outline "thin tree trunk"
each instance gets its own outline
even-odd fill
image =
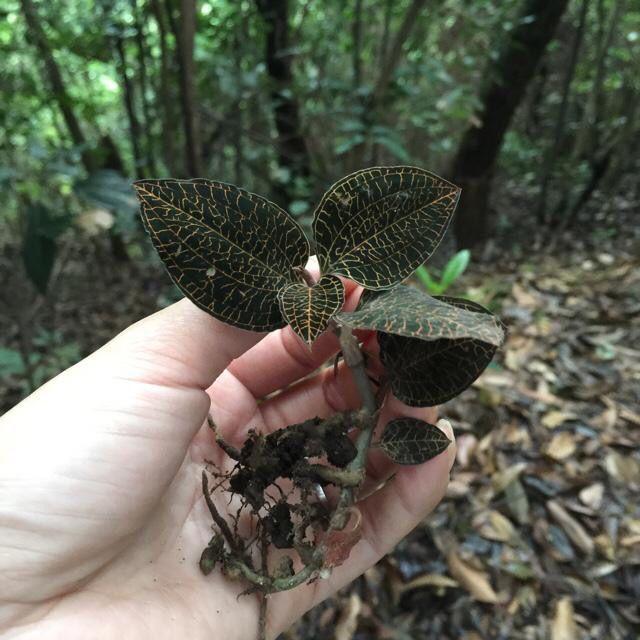
[[[83,163],[88,171],[94,170],[96,162],[87,146],[87,141],[79,121],[74,112],[71,98],[68,93],[59,67],[56,61],[49,43],[42,28],[37,11],[31,0],[21,0],[21,4],[26,23],[27,23],[29,36],[38,50],[46,70],[46,79],[50,85],[55,100],[62,115],[74,146],[80,147]]]
[[[451,179],[463,189],[455,220],[455,232],[458,245],[463,248],[478,246],[486,240],[488,235],[488,208],[493,172],[505,133],[545,50],[568,4],[568,0],[525,0],[522,5],[521,18],[512,32],[496,61],[491,64],[485,76],[491,79],[481,94],[481,106],[474,123],[464,133],[450,170]]]
[[[134,174],[136,177],[145,173],[146,169],[141,148],[141,130],[135,108],[134,86],[127,73],[127,61],[123,38],[117,37],[115,41],[115,46],[119,61],[120,70],[123,86],[123,98],[129,123],[130,136],[134,162]]]
[[[402,58],[403,46],[417,23],[420,14],[428,0],[413,0],[406,12],[402,22],[393,40],[388,54],[382,63],[382,67],[373,91],[372,99],[374,107],[377,106],[387,90],[391,80]]]
[[[393,0],[386,0],[384,10],[383,29],[380,44],[379,58],[380,64],[383,64],[386,59],[388,54],[391,20],[393,7]]]
[[[597,51],[595,63],[595,72],[592,90],[587,103],[577,139],[573,155],[577,159],[587,156],[593,156],[598,151],[602,113],[604,109],[605,92],[604,87],[607,60],[624,6],[624,0],[616,0],[611,12],[608,25],[606,24],[605,7],[604,0],[600,0],[597,4],[597,25],[598,29],[597,42]]]
[[[289,50],[289,29],[288,0],[256,0],[257,7],[266,25],[266,50],[265,54],[267,69],[272,85],[271,95],[276,129],[278,135],[276,144],[279,165],[289,170],[290,177],[286,184],[276,185],[274,196],[282,205],[287,205],[294,196],[292,187],[297,178],[308,178],[311,173],[311,165],[308,148],[302,130],[298,101],[294,94],[293,83],[292,60]]]
[[[176,154],[173,134],[168,136],[167,132],[171,132],[174,125],[174,112],[170,89],[170,58],[167,40],[167,28],[162,7],[159,0],[151,0],[151,7],[158,29],[160,52],[160,72],[159,85],[157,91],[160,101],[160,109],[162,124],[162,151],[164,163],[171,174],[175,172],[175,162]]]
[[[141,102],[143,117],[144,140],[145,142],[143,154],[146,166],[151,173],[155,175],[157,173],[153,151],[152,138],[152,120],[151,107],[149,99],[149,85],[147,67],[147,58],[148,56],[144,26],[144,20],[140,20],[140,10],[138,6],[138,0],[131,0],[132,13],[134,18],[135,37],[137,50],[138,65],[140,80],[140,88]]]
[[[621,109],[621,116],[624,123],[621,128],[618,136],[615,154],[605,177],[604,189],[610,191],[617,185],[623,175],[632,168],[639,158],[635,152],[639,147],[640,137],[639,121],[640,109],[640,97],[634,87],[631,79],[627,78],[621,93],[620,103]]]
[[[177,43],[180,77],[180,95],[183,113],[183,122],[185,137],[185,161],[187,172],[192,178],[201,175],[201,153],[200,148],[199,125],[197,113],[197,94],[195,80],[194,52],[196,23],[196,0],[180,0],[180,21],[178,25],[172,10],[171,0],[166,0],[167,15]]]
[[[362,83],[362,0],[355,0],[354,15],[352,25],[352,35],[353,39],[352,54],[353,76],[353,85],[355,92],[359,89]]]
[[[405,14],[401,23],[390,44],[384,43],[385,56],[380,63],[380,71],[371,94],[364,107],[362,119],[365,130],[371,128],[379,118],[382,104],[394,74],[402,59],[403,46],[417,23],[421,12],[425,7],[427,0],[412,0]],[[378,145],[367,135],[365,141],[355,146],[350,150],[347,164],[350,169],[356,169],[355,165],[362,163],[364,158],[370,158],[371,162],[376,164],[379,153]],[[386,35],[383,39],[390,39],[389,29],[391,6],[388,6],[385,18],[385,27]]]
[[[547,201],[548,189],[556,159],[558,158],[566,122],[566,118],[572,81],[574,76],[579,53],[583,39],[589,0],[583,0],[579,16],[579,21],[575,34],[563,83],[562,95],[554,130],[552,143],[546,155],[543,168],[540,191],[536,211],[538,221],[542,224],[550,223],[550,217],[547,213]]]
[[[238,85],[236,98],[234,101],[233,115],[234,131],[234,147],[235,151],[234,166],[234,179],[237,185],[242,185],[244,181],[244,166],[245,162],[244,145],[244,116],[242,106],[242,97],[241,93],[242,89]],[[247,36],[246,20],[242,12],[239,18],[239,22],[235,27],[233,41],[234,64],[239,77],[242,72],[242,42]]]
[[[82,163],[88,174],[101,169],[112,169],[122,171],[123,167],[120,155],[114,142],[109,136],[102,136],[98,148],[88,148],[88,143],[79,120],[73,109],[73,103],[67,91],[62,75],[41,25],[36,9],[31,0],[21,0],[21,5],[30,35],[44,63],[46,74],[46,79],[50,84],[54,98],[62,115],[74,146],[80,147]],[[124,241],[121,234],[112,228],[109,234],[112,253],[116,259],[123,261],[129,260]]]

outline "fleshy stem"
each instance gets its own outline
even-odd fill
[[[352,374],[362,401],[360,432],[356,441],[357,455],[348,466],[346,471],[359,471],[363,476],[368,452],[377,420],[379,404],[366,371],[365,360],[357,339],[350,328],[338,324],[332,320],[330,326],[339,339],[344,360]],[[347,524],[348,516],[347,508],[355,502],[354,490],[350,487],[343,487],[338,502],[331,524],[331,529],[342,529]],[[384,398],[380,398],[380,405],[384,399]]]
[[[306,269],[302,267],[295,267],[294,270],[309,287],[313,287],[316,283],[316,282],[312,274]]]

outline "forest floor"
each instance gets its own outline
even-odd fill
[[[474,264],[454,292],[478,300],[499,313],[509,328],[509,339],[495,362],[469,390],[440,409],[457,431],[458,455],[447,497],[436,511],[385,559],[345,590],[310,613],[284,636],[289,639],[394,639],[535,640],[632,639],[640,635],[640,505],[637,499],[640,485],[640,255],[638,239],[623,233],[586,244],[567,237],[553,252],[529,255],[526,260],[504,257],[489,264]],[[29,376],[35,385],[97,348],[125,326],[175,299],[158,264],[138,260],[115,264],[104,243],[73,243],[66,248],[62,273],[47,300],[34,299],[15,269],[2,291],[11,305],[2,304],[0,331],[7,338],[0,388],[0,412],[10,408],[27,390]],[[22,348],[31,352],[31,370],[25,373],[7,354]]]
[[[509,327],[509,339],[495,362],[469,390],[441,408],[441,414],[452,422],[457,432],[458,455],[447,497],[435,512],[386,558],[333,600],[309,614],[287,638],[488,640],[539,640],[634,639],[640,636],[640,505],[637,498],[640,487],[640,256],[637,244],[628,251],[562,252],[560,256],[530,256],[528,264],[503,263],[475,267],[464,283],[466,294],[495,308]]]

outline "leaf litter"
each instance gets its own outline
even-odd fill
[[[500,315],[509,327],[509,339],[494,363],[465,393],[440,408],[441,415],[456,424],[458,452],[447,497],[434,513],[387,557],[341,593],[311,612],[287,633],[287,638],[334,638],[336,622],[350,615],[354,592],[366,605],[350,638],[396,638],[570,640],[598,639],[624,640],[640,636],[640,500],[640,348],[640,259],[624,253],[611,263],[587,269],[579,255],[550,258],[534,269],[507,264],[476,267],[465,280],[468,295]]]

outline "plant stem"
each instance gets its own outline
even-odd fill
[[[367,453],[370,446],[376,422],[378,406],[375,393],[366,371],[363,355],[356,338],[348,327],[340,326],[336,324],[334,330],[338,336],[346,365],[350,368],[363,403],[361,413],[362,424],[360,433],[356,442],[357,455],[346,469],[350,471],[364,470]]]
[[[373,415],[377,409],[375,396],[369,379],[366,372],[363,355],[356,338],[348,327],[343,326],[333,323],[333,330],[338,335],[345,363],[350,368],[363,403],[363,409],[366,414]]]
[[[260,601],[259,606],[258,640],[266,640],[267,595],[264,591],[259,594]],[[268,551],[269,549],[267,535],[262,526],[261,528],[261,569],[263,574],[268,574]]]

